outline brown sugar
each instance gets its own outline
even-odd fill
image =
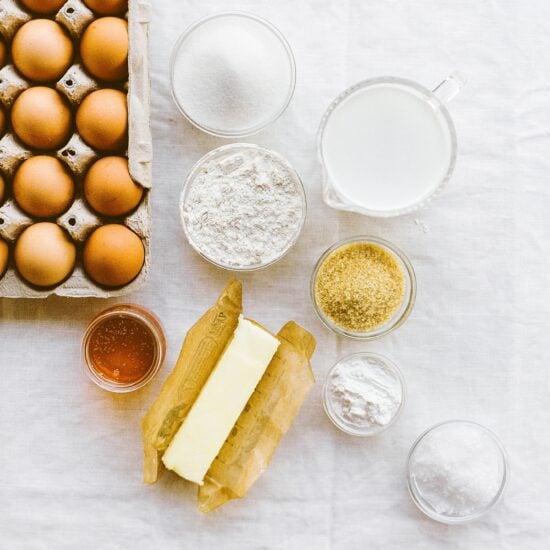
[[[391,319],[403,302],[405,287],[403,270],[395,257],[383,248],[375,244],[367,242],[356,242],[343,245],[329,254],[318,269],[314,285],[315,300],[319,308],[330,321],[342,329],[355,332],[368,332],[384,324]]]

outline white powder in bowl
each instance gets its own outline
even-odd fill
[[[373,435],[381,431],[391,423],[399,412],[404,398],[403,382],[399,376],[395,366],[391,365],[388,360],[375,354],[365,353],[361,353],[348,356],[339,361],[329,374],[326,385],[325,394],[325,401],[329,415],[336,423],[340,427],[357,435]]]
[[[292,91],[294,79],[294,66],[290,51],[280,35],[266,22],[241,14],[223,14],[199,23],[177,47],[173,57],[172,80],[174,94],[178,103],[189,119],[207,130],[217,134],[245,135],[266,125],[284,110]]]
[[[409,462],[409,472],[411,489],[422,506],[444,517],[453,518],[464,518],[482,513],[493,504],[501,489],[506,476],[506,466],[503,453],[494,435],[482,426],[470,422],[454,421],[438,425],[422,437],[414,449]]]
[[[272,151],[248,144],[233,144],[216,149],[200,161],[191,173],[183,193],[181,207],[182,220],[190,243],[202,254],[217,265],[235,269],[253,269],[272,263],[284,255],[296,240],[303,226],[306,206],[302,185],[296,173],[285,159]]]

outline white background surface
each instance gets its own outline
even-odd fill
[[[103,392],[84,379],[79,362],[79,340],[90,317],[113,302],[51,298],[45,301],[0,300],[0,550],[189,548],[336,549],[548,549],[550,536],[550,378],[548,373],[550,320],[548,278],[550,140],[550,3],[544,0],[390,0],[288,1],[155,0],[151,38],[153,130],[155,150],[153,268],[149,284],[127,299],[151,307],[164,321],[169,345],[166,365],[151,386],[135,394],[117,397]],[[178,113],[168,90],[168,56],[179,33],[194,19],[229,8],[250,10],[266,17],[281,29],[293,46],[298,64],[298,86],[291,107],[276,124],[251,140],[281,152],[296,166],[306,184],[310,207],[308,223],[297,248],[279,264],[265,271],[244,276],[246,313],[275,331],[291,317],[312,330],[320,342],[313,363],[318,382],[267,471],[244,501],[235,501],[206,517],[195,510],[195,488],[170,474],[153,487],[142,486],[139,422],[174,363],[186,328],[212,303],[230,275],[207,265],[190,250],[179,227],[177,200],[184,175],[202,154],[222,143],[191,128]],[[404,76],[434,88],[453,68],[468,72],[470,83],[450,106],[459,137],[459,160],[451,185],[424,211],[398,219],[376,221],[327,209],[320,198],[320,170],[316,160],[315,135],[322,113],[335,95],[361,78],[386,74]],[[408,253],[418,273],[418,302],[407,324],[391,336],[368,345],[337,339],[317,322],[308,297],[309,275],[319,254],[337,239],[362,232],[391,239]],[[405,457],[416,436],[435,422],[458,417],[476,420],[496,430],[508,450],[513,473],[505,499],[488,517],[471,525],[450,527],[427,520],[414,508],[405,488]],[[408,382],[409,398],[402,418],[388,433],[371,440],[354,439],[337,432],[324,415],[320,395],[324,374],[341,354],[364,349],[385,353],[401,366]]]

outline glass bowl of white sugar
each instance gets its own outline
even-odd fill
[[[287,160],[276,152],[253,144],[237,143],[220,147],[208,153],[197,162],[185,181],[180,198],[180,215],[184,232],[191,247],[204,258],[218,267],[235,271],[252,271],[272,265],[286,255],[296,243],[305,223],[307,207],[305,191],[299,176]]]
[[[509,475],[509,468],[506,453],[502,444],[496,435],[489,429],[475,422],[462,420],[451,420],[436,425],[425,432],[416,440],[409,454],[408,461],[408,486],[411,497],[419,509],[430,518],[443,523],[452,524],[466,523],[479,518],[491,510],[501,500]]]
[[[363,352],[348,355],[338,360],[329,373],[323,387],[323,404],[328,417],[337,428],[350,435],[359,436],[374,436],[386,430],[397,421],[405,405],[406,387],[404,378],[398,367],[387,358],[379,354]]]
[[[281,32],[269,22],[253,14],[235,11],[219,13],[202,19],[194,23],[181,35],[174,48],[171,58],[170,67],[172,95],[179,109],[189,122],[210,135],[227,138],[240,138],[257,133],[280,117],[288,106],[293,96],[296,82],[296,64],[291,47]]]

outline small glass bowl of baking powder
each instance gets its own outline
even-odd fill
[[[460,524],[470,522],[481,517],[494,508],[503,495],[509,476],[509,466],[505,450],[497,435],[484,426],[472,421],[458,420],[451,420],[437,424],[420,435],[413,445],[409,454],[407,464],[408,488],[412,499],[420,511],[432,519],[447,524]]]
[[[404,378],[398,367],[386,357],[375,353],[361,352],[348,355],[338,360],[327,376],[323,389],[323,403],[327,415],[334,425],[347,434],[355,436],[374,436],[386,430],[396,422],[404,408],[406,397],[406,386]]]
[[[305,190],[298,174],[286,159],[274,151],[253,144],[236,143],[222,146],[208,153],[195,164],[184,183],[180,198],[180,214],[183,230],[191,247],[206,260],[218,267],[238,272],[258,270],[271,265],[286,255],[297,242],[306,220],[307,206]]]
[[[372,340],[386,335],[400,327],[408,318],[414,306],[416,295],[416,276],[411,263],[403,251],[387,240],[370,236],[355,236],[337,242],[323,253],[313,271],[310,283],[310,294],[316,313],[323,324],[338,335],[359,340]]]

